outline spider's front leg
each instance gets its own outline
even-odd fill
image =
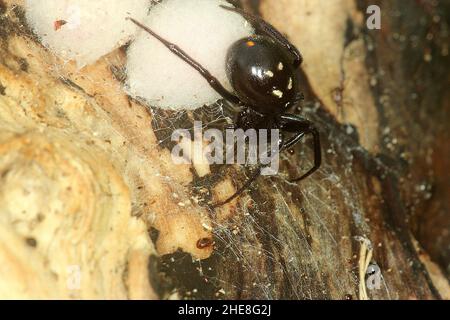
[[[182,49],[173,43],[168,41],[156,33],[151,29],[140,22],[132,18],[126,18],[145,31],[159,41],[174,54],[184,61],[193,68],[206,80],[211,87],[225,99],[235,104],[241,104],[240,99],[232,93],[227,90],[219,81],[216,77],[215,77],[205,68]]]
[[[304,174],[298,178],[290,180],[293,182],[297,182],[302,180],[306,178],[312,174],[320,168],[322,158],[321,153],[321,149],[320,136],[319,132],[312,122],[296,115],[290,114],[285,114],[280,117],[280,124],[281,130],[292,133],[295,133],[295,135],[287,141],[282,143],[280,151],[288,149],[292,147],[300,141],[305,135],[310,134],[313,136],[314,148],[314,164],[312,168]]]
[[[284,36],[270,24],[259,17],[248,13],[241,9],[230,7],[225,5],[221,5],[222,8],[229,11],[235,12],[241,15],[253,25],[259,32],[268,36],[285,48],[294,56],[294,60],[293,64],[295,68],[299,67],[303,61],[303,57],[297,48]]]

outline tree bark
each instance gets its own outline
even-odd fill
[[[155,299],[159,298],[292,299],[449,299],[450,242],[449,179],[450,154],[448,125],[450,118],[448,37],[449,3],[443,1],[287,0],[241,1],[242,6],[271,22],[302,51],[305,61],[299,73],[305,98],[298,111],[316,124],[322,134],[323,165],[317,173],[298,184],[288,183],[288,177],[298,176],[313,164],[309,139],[282,156],[280,175],[258,179],[237,201],[214,210],[209,204],[226,198],[244,183],[250,169],[238,166],[175,165],[171,160],[168,139],[175,128],[191,128],[195,118],[210,123],[222,115],[222,103],[193,112],[176,113],[159,110],[130,98],[123,90],[125,47],[78,71],[74,63],[63,63],[42,46],[27,26],[20,0],[0,0],[0,238],[0,298],[116,298]],[[382,9],[382,30],[367,30],[365,9],[375,3]],[[379,288],[367,289],[366,280],[381,279]]]

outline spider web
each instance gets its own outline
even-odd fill
[[[260,299],[301,299],[328,298],[324,266],[330,264],[323,260],[338,261],[343,235],[335,232],[339,218],[338,199],[342,199],[354,222],[357,234],[363,237],[371,231],[366,219],[358,186],[345,182],[354,176],[353,165],[355,154],[367,154],[357,143],[356,131],[346,126],[338,126],[319,115],[321,108],[320,102],[307,102],[301,113],[317,123],[325,141],[324,158],[340,158],[331,162],[325,161],[316,176],[299,186],[289,182],[289,177],[298,176],[313,166],[313,154],[310,140],[306,139],[293,148],[293,153],[281,153],[281,168],[278,176],[260,178],[242,195],[241,204],[232,218],[223,222],[213,219],[213,225],[216,244],[212,257],[204,261],[194,260],[188,255],[179,252],[161,259],[160,271],[170,278],[175,292],[183,298],[190,299],[234,297]],[[205,129],[229,122],[232,117],[227,112],[222,101],[213,106],[200,109],[194,112],[176,112],[174,117],[169,117],[166,111],[153,111],[155,121],[154,130],[164,143],[172,130],[182,127],[192,128],[192,119],[201,119]],[[359,281],[357,267],[353,266],[348,274],[342,271],[336,272],[346,275],[327,279],[345,295],[353,291],[352,287],[358,287]],[[251,170],[242,166],[236,172],[228,170],[237,188],[244,183]],[[306,229],[313,229],[324,242],[319,247],[327,253],[319,255],[314,244],[314,235]],[[336,173],[336,161],[346,167],[342,172]],[[212,173],[223,173],[223,166],[218,166]],[[205,185],[212,182],[209,178],[198,182]],[[267,273],[253,272],[261,269],[262,262]],[[338,192],[340,197],[332,198],[330,192]],[[358,239],[347,239],[358,246]],[[389,289],[386,283],[384,293],[389,296]],[[300,227],[305,221],[309,224],[309,228]],[[393,170],[378,162],[386,170]],[[300,205],[296,208],[292,202]],[[336,265],[336,271],[341,267]]]

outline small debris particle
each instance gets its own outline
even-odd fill
[[[27,238],[26,239],[26,244],[31,247],[35,248],[37,246],[37,242],[35,238],[29,237]]]
[[[370,85],[373,87],[375,87],[378,83],[378,81],[376,77],[371,77],[370,81]]]
[[[347,125],[346,128],[346,132],[348,135],[352,135],[353,134],[355,130],[354,130],[353,126],[349,125]]]
[[[216,296],[223,295],[227,294],[226,293],[224,289],[222,287],[217,293],[216,291]]]
[[[202,238],[197,241],[197,245],[196,245],[198,249],[204,249],[212,246],[214,243],[213,239],[209,238]]]
[[[200,200],[201,199],[197,196],[193,196],[192,198],[191,196],[191,200],[196,204],[199,204]]]
[[[20,58],[18,61],[19,66],[21,71],[26,72],[28,72],[29,66],[29,65],[26,59],[24,58]]]
[[[62,20],[56,20],[54,23],[54,30],[57,31],[63,26],[68,23],[66,22],[68,21]]]
[[[212,231],[213,229],[211,226],[205,223],[202,223],[202,227],[206,230],[208,231]]]

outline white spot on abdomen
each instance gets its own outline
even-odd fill
[[[271,78],[274,77],[274,73],[270,70],[266,70],[264,73],[265,75]]]
[[[279,62],[278,66],[278,70],[281,71],[284,69],[284,64],[281,62]]]
[[[293,80],[290,76],[287,89],[290,90],[293,88]]]
[[[283,93],[281,90],[276,89],[272,91],[272,94],[280,99],[282,98],[284,94]]]

